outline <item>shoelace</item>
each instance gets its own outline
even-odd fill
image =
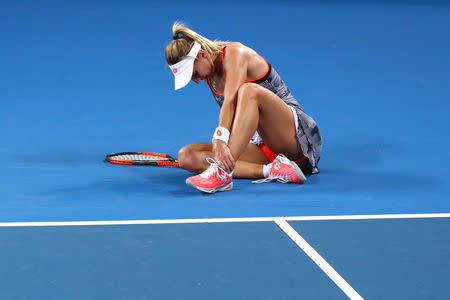
[[[272,173],[269,173],[269,177],[253,181],[251,182],[256,184],[261,183],[270,182],[274,180],[276,180],[282,183],[288,183],[291,181],[289,176],[288,174],[284,174],[276,175]]]
[[[216,172],[217,175],[221,181],[226,182],[227,180],[226,175],[227,173],[222,169],[220,168],[215,160],[209,157],[206,157],[206,160],[210,165],[207,170],[206,170],[199,175],[204,178],[208,178]],[[219,170],[220,170],[224,173],[222,174],[220,174]],[[232,174],[228,174],[231,178]]]
[[[281,175],[281,177],[276,177],[271,175],[273,174],[270,174],[268,178],[261,179],[253,181],[251,182],[253,183],[257,183],[255,184],[269,182],[275,180],[276,180],[282,183],[287,183],[291,181],[286,179],[288,177],[287,173],[286,175]],[[279,176],[278,174],[277,176]]]

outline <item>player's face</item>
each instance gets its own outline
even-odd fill
[[[195,83],[200,83],[201,80],[206,80],[212,73],[213,69],[209,62],[207,58],[206,53],[204,50],[200,50],[194,63],[193,70],[192,81],[197,82]]]

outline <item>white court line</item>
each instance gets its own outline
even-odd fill
[[[276,220],[275,222],[296,244],[313,260],[332,281],[351,299],[363,299],[340,275],[336,272],[332,266],[328,264],[326,260],[322,258],[320,254],[312,247],[310,245],[307,241],[284,220]]]
[[[382,219],[406,219],[429,218],[450,218],[450,213],[429,213],[427,214],[391,214],[369,215],[349,215],[327,216],[297,216],[275,217],[234,218],[215,218],[193,219],[166,219],[144,220],[132,220],[110,221],[72,221],[50,222],[1,222],[0,227],[19,227],[62,226],[88,226],[111,225],[134,225],[157,224],[180,224],[203,223],[218,223],[241,222],[264,222],[281,220],[290,221],[312,221],[335,220],[359,220]]]

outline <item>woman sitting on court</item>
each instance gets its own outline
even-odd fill
[[[212,41],[187,28],[183,24],[176,22],[173,26],[173,39],[166,47],[165,54],[167,63],[175,77],[175,90],[185,87],[191,80],[199,84],[203,79],[208,84],[216,101],[220,107],[219,122],[212,139],[212,143],[196,143],[187,145],[180,149],[178,156],[180,167],[199,174],[186,179],[187,184],[203,192],[210,193],[232,189],[232,177],[249,178],[266,178],[255,182],[277,180],[284,183],[288,182],[301,183],[306,181],[304,174],[319,173],[317,166],[321,151],[321,136],[315,121],[303,111],[299,104],[274,68],[254,50],[238,42]]]

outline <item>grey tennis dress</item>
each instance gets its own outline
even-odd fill
[[[280,76],[272,66],[267,62],[268,68],[266,74],[259,78],[245,82],[252,82],[270,90],[283,100],[286,104],[294,108],[298,118],[297,137],[303,153],[309,163],[303,170],[306,168],[307,172],[312,174],[319,173],[317,165],[320,159],[322,144],[322,139],[318,127],[313,118],[306,114],[292,94]],[[208,77],[207,82],[217,103],[221,107],[224,100],[224,95],[217,92],[213,87]],[[222,48],[222,60],[224,58],[226,47]]]

